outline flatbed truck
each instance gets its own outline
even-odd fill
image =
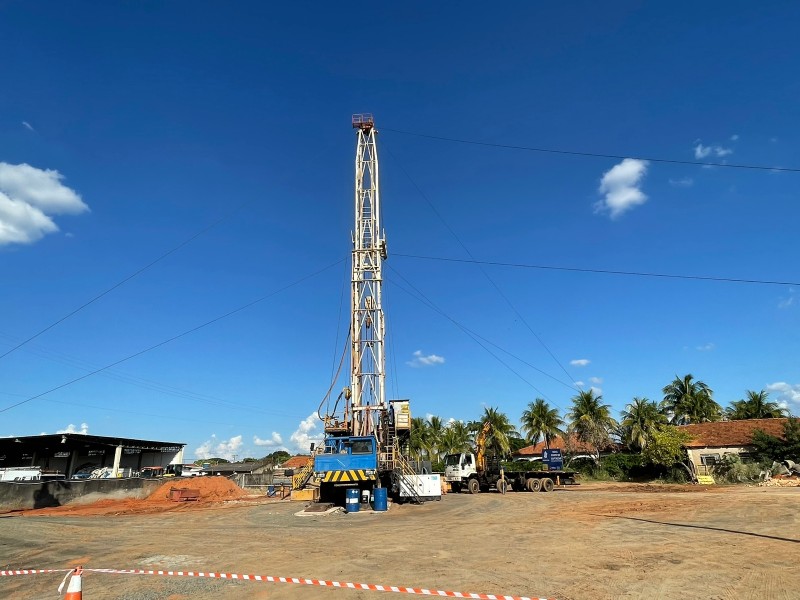
[[[473,494],[496,489],[502,493],[509,491],[534,491],[551,492],[556,486],[576,484],[574,471],[556,470],[531,470],[522,468],[510,470],[504,470],[496,456],[487,461],[486,452],[486,439],[492,429],[491,422],[486,422],[476,437],[475,444],[476,453],[464,452],[445,455],[445,481],[449,483],[453,492],[466,491]]]
[[[497,461],[487,461],[482,470],[477,469],[477,460],[474,454],[470,453],[449,454],[445,458],[445,479],[450,485],[452,492],[459,492],[464,491],[474,494],[495,489],[501,492],[512,491],[535,491],[550,492],[557,486],[576,484],[575,478],[576,472],[564,470],[503,470]]]

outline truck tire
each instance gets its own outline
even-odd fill
[[[538,478],[529,478],[527,481],[528,490],[532,492],[537,492],[541,490],[542,480]]]
[[[552,492],[554,488],[554,483],[552,479],[548,478],[545,478],[541,480],[541,491],[546,492]]]
[[[510,486],[508,481],[503,479],[498,479],[496,483],[496,490],[502,494],[504,494],[509,490]]]
[[[454,482],[450,484],[451,490],[454,493],[460,493],[462,488],[462,484],[459,482]]]
[[[476,494],[480,492],[480,483],[477,478],[473,478],[468,481],[467,486],[468,491],[472,494]]]

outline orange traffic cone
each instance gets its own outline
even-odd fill
[[[82,581],[81,577],[82,573],[82,567],[78,566],[67,575],[72,575],[63,600],[82,600]],[[61,593],[64,583],[63,581],[58,591]]]

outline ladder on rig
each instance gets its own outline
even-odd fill
[[[390,471],[392,483],[402,497],[407,497],[409,501],[415,504],[421,504],[422,500],[417,493],[414,481],[417,474],[414,468],[403,455],[397,438],[392,428],[390,428],[387,443],[386,451],[381,453],[380,462],[385,470]]]
[[[314,458],[318,450],[314,451],[306,463],[299,471],[292,476],[292,490],[298,490],[303,489],[307,486],[316,484],[314,482],[309,483],[313,476],[314,470]]]

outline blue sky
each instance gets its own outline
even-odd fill
[[[400,254],[514,263],[800,282],[798,174],[533,153],[427,139],[398,132],[615,155],[800,167],[800,52],[795,39],[800,8],[796,4],[585,2],[554,6],[512,2],[499,13],[480,3],[348,3],[102,3],[74,5],[9,2],[0,7],[0,35],[6,50],[0,96],[0,354],[203,230],[200,236],[40,337],[0,360],[0,408],[9,406],[187,331],[266,295],[263,301],[111,369],[0,414],[0,435],[27,435],[65,430],[186,442],[189,456],[262,456],[278,448],[303,449],[319,431],[313,415],[327,387],[347,319],[340,317],[343,284],[348,275],[355,137],[349,123],[352,112],[373,112],[379,128],[384,224],[389,246],[385,291],[389,338],[389,396],[411,398],[413,414],[472,420],[487,406],[498,406],[515,420],[537,395],[566,412],[574,380],[597,388],[617,412],[636,395],[660,400],[660,390],[676,375],[691,373],[709,384],[722,405],[761,388],[800,413],[800,288],[648,278],[472,265],[404,257]],[[497,361],[449,319],[499,345]],[[440,313],[413,297],[421,293]]]

